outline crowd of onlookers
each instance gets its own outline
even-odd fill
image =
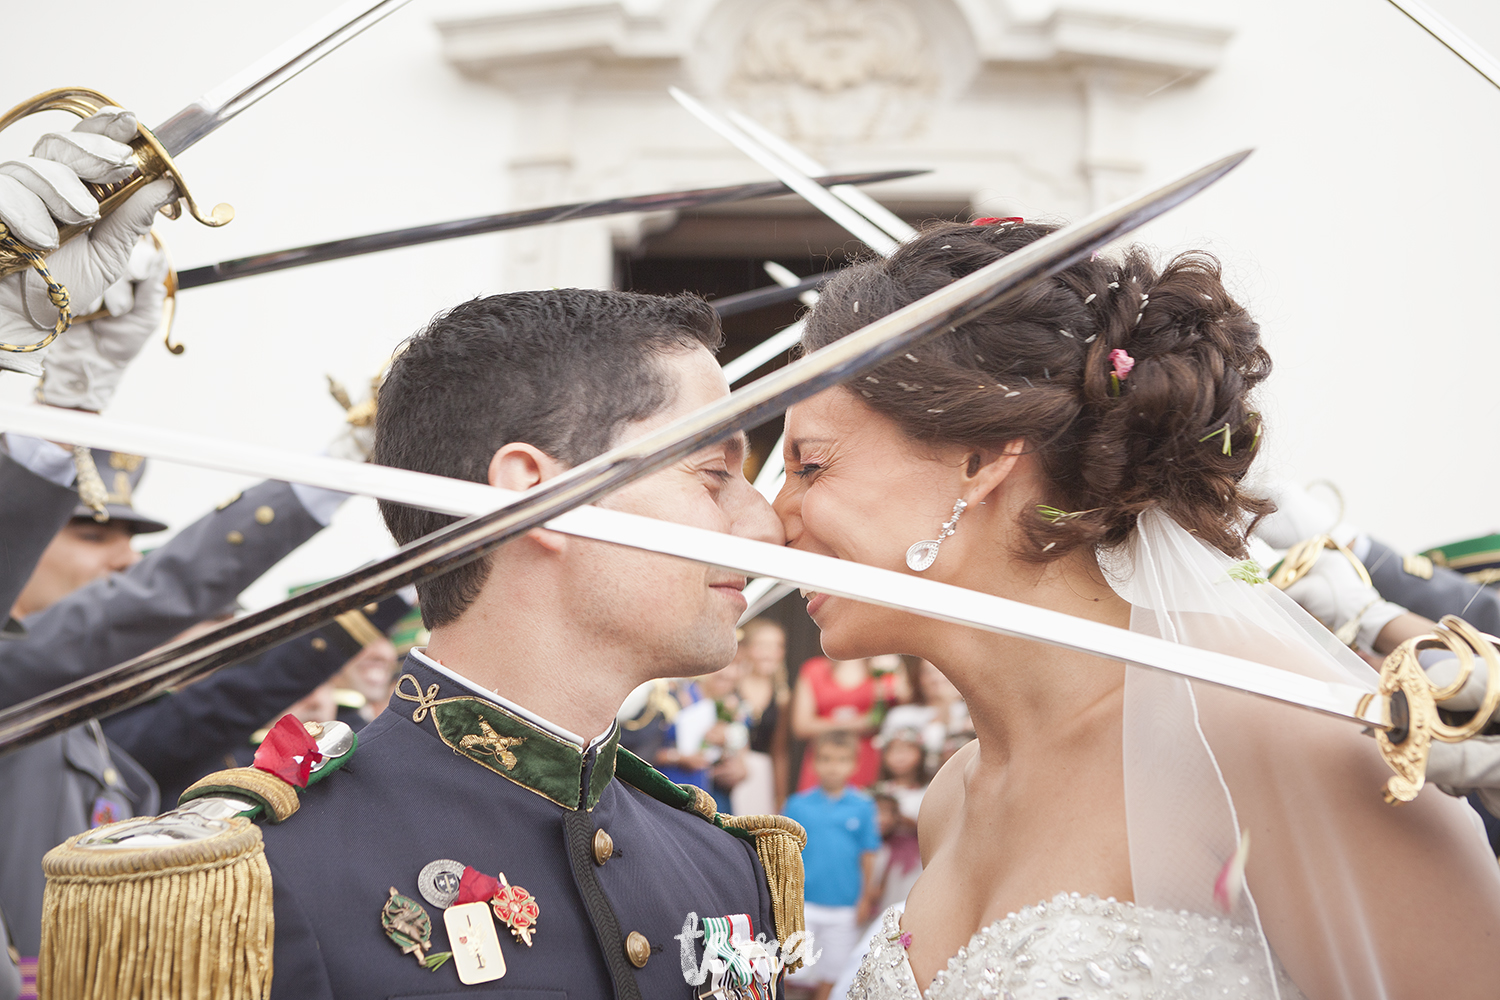
[[[678,781],[698,785],[711,793],[721,811],[738,815],[782,813],[798,821],[809,835],[804,857],[807,927],[821,956],[788,982],[789,988],[807,992],[815,1000],[841,995],[862,938],[889,907],[903,902],[921,870],[916,820],[927,785],[940,766],[974,735],[966,708],[955,687],[930,662],[896,655],[838,662],[818,655],[789,670],[784,629],[771,619],[757,618],[743,627],[736,659],[725,669],[699,677],[656,681],[638,690],[622,709],[622,743]]]

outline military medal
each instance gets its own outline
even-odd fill
[[[385,935],[401,949],[403,954],[413,954],[419,963],[430,970],[435,970],[452,957],[452,952],[443,952],[428,956],[424,953],[429,946],[432,929],[430,918],[421,904],[390,887],[390,895],[381,912],[381,922]]]
[[[539,905],[534,897],[524,888],[509,884],[503,872],[499,876],[500,888],[493,894],[491,901],[496,917],[511,930],[516,939],[530,947],[532,943],[532,934],[539,916]]]
[[[443,915],[458,977],[463,984],[470,985],[498,980],[506,974],[506,965],[494,923],[485,902],[478,901],[448,906]]]
[[[703,981],[697,993],[698,1000],[766,1000],[775,994],[777,968],[762,939],[754,938],[752,920],[746,913],[714,918],[703,918],[704,957],[698,971]]]
[[[455,902],[459,894],[463,872],[465,867],[462,863],[448,859],[440,859],[431,862],[422,868],[417,879],[420,893],[428,903],[444,911]]]

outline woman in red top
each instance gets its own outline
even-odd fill
[[[806,661],[799,672],[792,703],[791,731],[798,739],[809,741],[825,733],[840,730],[854,733],[860,740],[858,766],[850,784],[863,788],[872,784],[878,776],[881,752],[873,746],[871,737],[879,728],[884,709],[909,697],[909,684],[905,684],[897,657],[896,670],[876,672],[871,659],[835,661],[824,657],[815,657]],[[805,790],[817,784],[810,754],[805,754],[797,789]]]

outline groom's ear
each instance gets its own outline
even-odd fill
[[[971,503],[982,500],[998,489],[1012,473],[1021,456],[1025,453],[1025,439],[1013,439],[998,450],[977,449],[969,453],[963,477],[965,497],[969,498]]]
[[[524,491],[566,470],[567,466],[534,446],[526,443],[508,443],[496,451],[492,457],[487,476],[489,485],[518,492]],[[553,553],[561,553],[566,546],[566,535],[543,528],[533,528],[525,536]]]

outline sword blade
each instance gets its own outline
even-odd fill
[[[755,426],[797,402],[854,377],[929,338],[961,325],[1002,301],[1025,291],[1203,190],[1235,168],[1250,154],[1248,149],[1207,165],[1148,193],[1106,209],[1012,253],[810,355],[645,436],[624,443],[537,486],[508,507],[460,521],[409,544],[382,560],[192,638],[142,655],[71,686],[0,713],[0,748],[34,741],[100,714],[93,706],[139,683],[148,686],[168,676],[202,675],[296,637],[351,609],[489,554],[513,538],[675,462],[745,427]]]
[[[752,311],[783,302],[788,302],[799,298],[808,291],[814,291],[835,272],[827,271],[803,278],[797,284],[788,286],[773,285],[708,300],[722,318]]]
[[[814,182],[804,173],[751,138],[735,126],[716,115],[704,105],[677,87],[669,87],[669,94],[689,112],[785,183],[831,219],[882,256],[889,256],[899,244],[897,240],[876,224],[836,196]]]
[[[1271,699],[1365,725],[1389,728],[1387,703],[1369,688],[1325,682],[1245,659],[1193,647],[927,579],[701,529],[592,506],[581,506],[545,522],[548,529],[742,572],[785,588],[791,585],[1131,663]],[[126,425],[85,413],[0,405],[0,425],[22,433],[224,471],[348,491],[451,515],[486,515],[518,502],[523,495],[482,484],[344,460],[293,454],[259,446],[229,443],[171,430]],[[188,668],[122,689],[124,697],[134,701],[181,682]],[[6,744],[6,731],[0,727],[0,748]]]
[[[657,193],[520,210],[365,235],[233,259],[178,272],[178,289],[186,289],[315,263],[468,236],[632,212],[681,210],[792,193],[783,182],[771,181],[701,189]],[[898,170],[832,175],[819,178],[815,182],[824,186],[869,184],[924,174],[927,170]]]
[[[1399,10],[1496,87],[1500,89],[1500,62],[1465,34],[1420,0],[1388,0]]]
[[[250,66],[211,90],[153,130],[156,137],[174,157],[366,29],[407,4],[411,0],[349,0]]]
[[[728,121],[739,128],[747,136],[801,172],[816,177],[830,172],[824,166],[784,139],[740,112],[730,111],[727,116]],[[865,193],[851,187],[830,187],[830,192],[879,227],[899,242],[904,242],[917,234],[915,228]]]

